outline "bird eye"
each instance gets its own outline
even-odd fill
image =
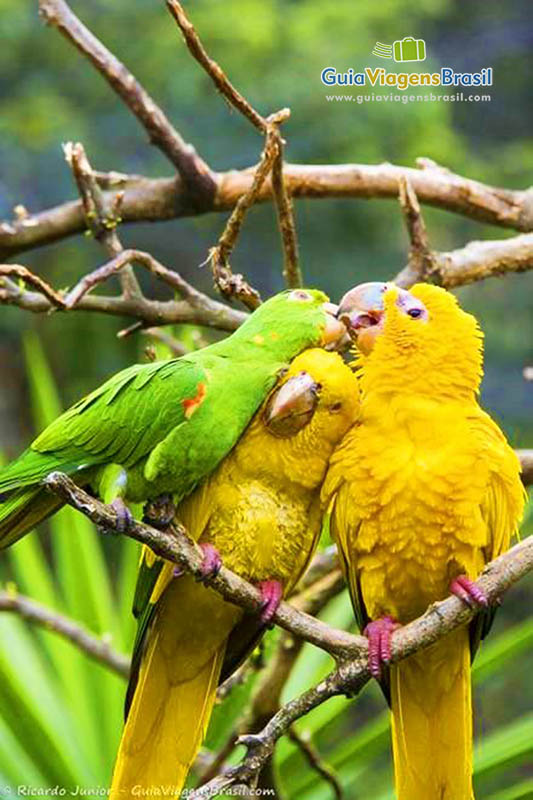
[[[407,312],[410,317],[414,319],[419,318],[422,314],[422,309],[418,308],[412,308],[407,311]]]
[[[299,302],[310,302],[314,300],[313,296],[309,293],[303,290],[293,290],[289,296],[289,300]]]
[[[329,411],[332,413],[338,413],[341,409],[343,404],[339,401],[334,403],[329,407]]]

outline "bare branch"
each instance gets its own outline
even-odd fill
[[[367,651],[366,639],[341,631],[336,631],[317,619],[296,610],[286,602],[281,602],[273,620],[282,627],[320,647],[338,658],[342,658],[360,650]],[[189,538],[184,528],[176,523],[172,527],[171,532],[157,530],[134,520],[125,534],[149,546],[156,554],[173,562],[196,577],[202,577],[203,554],[198,545]],[[116,529],[117,517],[113,508],[102,503],[81,489],[66,475],[56,472],[49,475],[44,484],[65,502],[78,509],[97,525],[108,530]],[[259,590],[223,566],[217,576],[209,584],[226,599],[251,611],[259,611],[263,604]]]
[[[418,281],[424,281],[431,277],[436,268],[434,254],[430,248],[425,225],[417,198],[410,183],[403,175],[399,183],[399,199],[410,241],[407,267],[398,275],[395,281],[399,286],[407,288]]]
[[[289,731],[293,723],[333,696],[347,694],[351,697],[355,696],[369,680],[369,672],[366,658],[360,656],[343,662],[319,684],[286,704],[277,712],[259,734],[241,737],[238,741],[247,747],[247,754],[239,765],[228,769],[190,796],[194,800],[213,797],[221,793],[230,786],[243,784],[254,788],[261,770],[271,756],[277,740]],[[396,631],[392,639],[392,661],[396,662],[428,646],[458,627],[467,623],[476,614],[475,610],[467,606],[454,596],[431,606],[423,616]],[[533,569],[533,535],[489,564],[477,582],[491,601],[495,601],[505,590]]]
[[[119,220],[118,211],[123,199],[123,191],[118,191],[113,199],[113,208],[109,209],[106,203],[104,194],[97,181],[82,144],[78,143],[67,143],[64,147],[65,158],[71,169],[80,194],[87,226],[94,236],[103,246],[108,254],[113,257],[122,252],[123,248],[116,229]],[[123,295],[127,297],[136,297],[142,295],[138,282],[131,267],[128,262],[121,271],[119,276]]]
[[[333,769],[323,761],[309,734],[303,733],[299,733],[293,725],[288,732],[289,737],[301,751],[312,769],[318,773],[331,787],[336,800],[342,800],[344,796],[343,790],[338,778]]]
[[[122,677],[127,678],[129,674],[130,663],[128,657],[115,651],[105,638],[100,638],[89,632],[77,622],[51,609],[46,607],[27,597],[10,591],[2,591],[0,595],[0,611],[15,613],[27,621],[54,632],[69,641],[91,658],[107,667]]]
[[[180,323],[193,324],[232,332],[247,318],[246,313],[233,309],[206,296],[201,305],[193,305],[188,301],[158,301],[140,297],[128,298],[96,295],[83,297],[76,305],[75,309],[132,318],[138,321],[135,326],[136,330],[144,326],[157,326]],[[0,303],[12,305],[34,313],[46,313],[56,308],[43,294],[28,291],[16,284],[8,278],[0,278]]]
[[[292,289],[303,285],[303,279],[299,263],[298,246],[292,201],[287,189],[284,177],[284,164],[283,160],[284,148],[284,142],[276,124],[277,140],[277,152],[272,169],[272,184],[279,226],[282,239],[284,255],[284,269],[283,274],[287,284]]]
[[[40,0],[39,4],[40,14],[47,23],[55,27],[88,58],[141,123],[147,132],[151,142],[157,146],[176,167],[186,184],[194,206],[200,209],[212,203],[216,185],[208,166],[196,153],[193,147],[185,142],[172,125],[164,113],[129,71],[81,22],[64,0]]]
[[[174,337],[158,328],[149,328],[141,331],[143,335],[151,338],[165,345],[175,357],[179,357],[189,352],[188,348],[180,341]]]
[[[399,181],[403,175],[408,179],[420,203],[437,207],[477,220],[521,231],[533,231],[533,189],[515,191],[489,186],[449,172],[401,167],[385,163],[380,165],[345,164],[341,165],[284,165],[284,177],[288,193],[293,198],[397,198]],[[199,207],[193,200],[189,186],[180,177],[152,179],[139,176],[124,176],[121,183],[124,193],[121,209],[123,223],[165,220],[215,211],[222,212],[233,209],[240,198],[249,191],[255,177],[255,168],[211,174],[216,186],[212,199]],[[0,260],[84,231],[85,226],[80,201],[66,203],[43,212],[0,224]],[[266,179],[255,201],[264,202],[272,199],[272,182]],[[121,173],[96,173],[104,190],[112,183],[111,177]]]
[[[61,295],[57,292],[48,284],[24,266],[12,264],[13,265],[0,265],[0,276],[15,276],[25,283],[27,283],[38,289],[42,296],[49,301],[51,307],[62,308],[66,307],[65,301]],[[0,277],[0,287],[5,285]],[[0,288],[0,302],[2,302],[2,291]]]
[[[186,44],[193,57],[197,60],[212,79],[220,93],[260,131],[266,134],[267,122],[248,102],[231,83],[218,63],[209,57],[202,44],[194,28],[181,5],[177,0],[167,0],[167,7],[179,26]]]
[[[533,268],[533,234],[524,234],[510,239],[487,241],[474,241],[457,250],[435,254],[436,266],[437,273],[443,286],[449,288],[470,283],[488,278],[513,272],[523,272]]]
[[[76,286],[70,291],[65,299],[67,308],[71,309],[77,306],[79,302],[92,288],[108,279],[112,275],[121,272],[125,266],[134,262],[141,265],[181,295],[192,307],[200,307],[208,300],[207,296],[195,289],[176,272],[165,267],[147,252],[133,249],[124,250],[110,261],[82,278]]]

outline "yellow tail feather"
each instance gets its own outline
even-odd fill
[[[141,796],[180,797],[187,774],[203,741],[214,703],[228,635],[240,613],[239,609],[224,602],[214,591],[197,584],[186,575],[172,583],[163,595],[149,638],[133,700],[127,719],[115,765],[110,795],[111,800],[126,800]]]
[[[397,800],[474,800],[472,786],[472,715],[469,643],[467,627],[453,632],[428,649],[405,660],[391,668],[392,735]]]

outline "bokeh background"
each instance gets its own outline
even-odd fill
[[[533,156],[530,90],[531,10],[528,0],[438,0],[322,3],[318,0],[196,0],[185,5],[208,50],[261,114],[289,105],[293,115],[284,128],[287,160],[305,163],[390,163],[413,166],[417,156],[429,157],[457,173],[495,185],[519,189],[530,185]],[[98,74],[57,32],[40,24],[34,4],[1,1],[0,218],[9,218],[16,203],[34,212],[77,196],[60,148],[63,141],[81,140],[95,168],[158,176],[172,174],[164,157],[147,143],[144,132]],[[4,617],[1,621],[0,739],[8,756],[0,757],[0,776],[8,786],[21,782],[106,782],[120,726],[121,682],[47,634],[35,633]],[[114,372],[143,357],[144,340],[115,338],[127,321],[82,313],[38,316],[3,306],[0,310],[0,444],[5,458],[13,457],[48,418]],[[217,95],[209,79],[188,54],[162,2],[144,0],[84,1],[71,4],[87,25],[121,58],[164,108],[182,134],[215,169],[243,168],[257,162],[262,143],[258,133]],[[47,527],[2,559],[2,576],[33,595],[75,615],[97,632],[112,632],[117,647],[127,648],[133,628],[126,619],[137,554],[127,543],[104,541],[67,511],[58,519],[53,537]],[[477,780],[481,796],[498,800],[533,797],[533,627],[527,622],[533,594],[531,579],[512,589],[494,628],[493,649],[479,661],[476,729],[489,743],[478,755]],[[406,262],[407,238],[396,201],[299,200],[295,208],[306,283],[322,287],[335,299],[359,280],[391,278]],[[533,362],[533,274],[524,273],[459,289],[462,304],[477,315],[486,333],[486,370],[482,400],[517,447],[533,447],[533,384],[523,381],[522,369]],[[427,41],[426,71],[450,65],[458,72],[494,68],[491,103],[326,103],[325,94],[344,93],[344,89],[326,89],[320,82],[321,69],[392,65],[370,56],[375,41],[388,42],[410,35]],[[386,716],[379,692],[372,687],[355,703],[333,701],[303,722],[355,798],[387,798],[391,789]],[[201,264],[223,228],[224,215],[122,227],[123,243],[148,251],[203,290],[212,292],[210,274]],[[282,288],[279,236],[271,206],[261,206],[251,212],[231,263],[266,295]],[[101,249],[88,237],[79,237],[18,257],[57,287],[66,287],[105,260]],[[431,245],[442,251],[462,246],[472,239],[505,238],[514,232],[480,224],[440,210],[424,209]],[[288,797],[327,798],[331,790],[310,771],[290,743],[279,747],[279,766]],[[324,673],[330,662],[307,646],[287,690],[287,697]],[[335,625],[352,624],[347,598],[340,596],[326,612]],[[211,744],[223,739],[224,726],[244,701],[248,686],[212,728]],[[165,291],[142,276],[145,291],[161,297]],[[19,695],[27,684],[33,688],[23,702]],[[92,687],[93,702],[80,695]]]

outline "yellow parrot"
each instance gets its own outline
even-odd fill
[[[147,550],[147,570],[155,570],[146,611],[139,616],[139,628],[127,701],[127,718],[117,758],[111,789],[112,800],[134,797],[138,787],[151,790],[163,789],[168,797],[178,797],[206,732],[218,685],[255,645],[282,598],[292,590],[308,564],[318,540],[321,526],[320,489],[332,451],[355,420],[359,409],[358,383],[339,355],[314,348],[298,356],[230,454],[208,480],[178,507],[177,516],[204,549],[206,576],[218,570],[221,558],[227,567],[260,586],[265,602],[260,616],[245,615],[242,609],[224,601],[212,588],[196,583],[191,576],[176,574],[175,565],[156,558]]]
[[[323,502],[330,507],[332,532],[337,541],[358,623],[369,638],[369,665],[374,676],[379,679],[392,708],[392,736],[397,800],[472,800],[472,725],[470,659],[493,618],[482,591],[473,582],[487,562],[506,550],[522,516],[525,497],[518,459],[495,422],[480,407],[477,399],[482,372],[482,334],[474,317],[461,309],[453,295],[435,285],[419,284],[407,291],[382,283],[367,283],[349,292],[340,303],[339,317],[347,323],[357,344],[361,395],[360,418],[333,455],[323,490]],[[387,668],[392,630],[422,614],[432,602],[445,598],[451,592],[482,610],[469,627],[461,627],[427,649]]]

